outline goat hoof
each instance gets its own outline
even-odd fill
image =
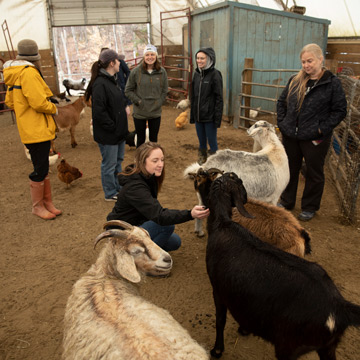
[[[204,237],[205,233],[203,232],[197,232],[197,236],[200,237]]]
[[[79,144],[75,143],[73,143],[71,144],[72,148],[74,148]]]
[[[223,350],[218,349],[214,348],[210,351],[211,356],[215,358],[220,358],[222,356]]]

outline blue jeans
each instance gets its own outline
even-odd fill
[[[122,171],[122,162],[124,158],[125,148],[125,140],[119,144],[115,145],[108,145],[98,144],[101,154],[102,158],[101,169],[101,178],[103,190],[105,194],[105,198],[110,198],[115,195],[120,191],[121,187],[119,184],[117,174]]]
[[[217,127],[215,123],[213,122],[195,122],[196,130],[199,141],[199,149],[207,149],[207,141],[211,149],[210,150],[211,152],[215,152],[218,150],[217,137]]]
[[[170,251],[177,250],[181,245],[181,241],[180,236],[174,233],[175,225],[162,226],[150,220],[143,223],[140,227],[141,227],[148,231],[151,238],[159,247],[166,251]]]

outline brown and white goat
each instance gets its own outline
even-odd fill
[[[172,266],[171,256],[152,241],[146,230],[126,223],[122,221],[109,221],[103,226],[113,228],[99,235],[95,241],[95,246],[102,238],[111,238],[102,250],[96,262],[75,284],[67,303],[64,321],[63,359],[68,360],[82,359],[103,360],[141,360],[145,359],[158,360],[170,359],[175,360],[204,360],[209,358],[207,353],[171,315],[168,311],[158,307],[141,297],[134,283],[140,283],[142,273],[154,276],[165,276],[170,273]]]
[[[71,137],[71,145],[74,149],[78,145],[75,139],[75,129],[80,120],[80,115],[84,112],[84,108],[87,106],[85,100],[84,96],[80,96],[76,101],[71,104],[66,105],[58,108],[58,115],[54,116],[55,121],[57,126],[59,130],[64,130],[69,129]]]
[[[310,240],[310,236],[307,231],[303,228],[293,214],[289,211],[271,204],[249,198],[244,208],[255,217],[253,218],[248,218],[241,216],[236,208],[233,207],[232,220],[240,224],[253,233],[262,240],[285,251],[301,257],[311,252]],[[208,206],[208,200],[211,184],[223,171],[214,168],[207,170],[200,168],[196,173],[188,174],[194,181],[194,186],[201,204]],[[203,234],[202,226],[202,222],[197,222],[197,231]]]

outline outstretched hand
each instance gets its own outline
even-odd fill
[[[203,219],[208,217],[210,213],[210,211],[209,209],[204,207],[205,206],[196,205],[191,211],[191,216],[194,218],[199,219]]]

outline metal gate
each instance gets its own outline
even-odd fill
[[[161,53],[162,65],[171,75],[171,72],[178,74],[180,72],[180,76],[168,76],[168,80],[173,80],[180,83],[180,86],[176,88],[169,87],[169,93],[177,94],[180,96],[171,97],[167,97],[167,101],[179,102],[181,99],[181,95],[186,98],[188,97],[190,85],[192,80],[192,55],[191,32],[191,15],[190,8],[185,8],[185,9],[161,12],[160,14],[161,34]],[[163,23],[166,20],[171,20],[183,17],[187,18],[187,35],[183,40],[183,55],[172,55],[163,53],[165,48],[163,38],[164,38]],[[167,17],[170,13],[177,13],[178,15]]]
[[[242,91],[239,95],[239,104],[237,116],[234,117],[234,128],[247,128],[257,121],[255,116],[250,116],[253,112],[256,114],[266,114],[269,122],[276,123],[276,102],[281,92],[291,75],[298,72],[298,69],[260,69],[249,67],[244,67],[241,76],[241,87]],[[264,88],[270,89],[269,96],[261,96],[261,89],[266,89]],[[257,77],[260,81],[253,81],[253,77],[254,73],[260,73]],[[253,104],[255,100],[262,105],[260,109]]]

